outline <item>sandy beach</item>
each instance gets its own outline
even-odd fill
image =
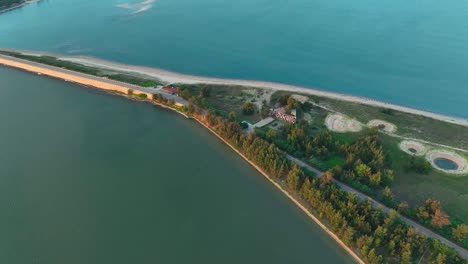
[[[38,56],[45,55],[57,57],[62,60],[74,62],[88,66],[125,72],[139,74],[158,79],[162,82],[169,84],[179,83],[190,84],[203,84],[224,85],[241,86],[273,90],[276,91],[288,91],[346,101],[367,105],[391,109],[398,111],[409,113],[464,126],[468,126],[468,119],[453,117],[412,108],[379,101],[363,97],[356,96],[337,93],[310,88],[278,83],[251,80],[229,79],[214,78],[184,74],[168,71],[162,69],[133,65],[119,63],[105,60],[93,57],[83,56],[68,56],[44,52],[40,52],[20,50],[4,49],[15,52],[19,52],[24,54]]]
[[[120,71],[131,72],[146,75],[157,79],[163,82],[168,83],[200,84],[201,83],[219,85],[223,85],[244,86],[265,89],[289,91],[304,94],[320,96],[340,100],[358,103],[373,106],[380,107],[427,117],[434,119],[461,125],[468,126],[468,120],[430,112],[397,105],[362,97],[354,96],[319,90],[311,88],[302,87],[285,84],[250,80],[226,79],[206,77],[182,74],[154,68],[132,65],[122,64],[91,57],[58,57],[61,59],[95,67],[112,69]]]

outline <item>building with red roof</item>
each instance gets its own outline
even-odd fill
[[[165,86],[161,89],[167,93],[172,94],[170,95],[175,95],[179,92],[180,88],[175,86]]]

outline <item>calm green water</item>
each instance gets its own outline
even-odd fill
[[[167,111],[61,81],[0,67],[0,212],[0,263],[17,264],[38,264],[176,263],[351,263],[350,257],[308,218],[250,166],[203,128],[194,122]]]
[[[147,65],[186,73],[220,77],[266,80],[306,86],[362,96],[436,112],[468,118],[468,75],[466,71],[468,67],[468,0],[441,1],[437,0],[414,1],[398,0],[386,1],[364,0],[290,0],[286,1],[252,0],[223,1],[217,0],[158,0],[151,5],[136,6],[132,9],[118,8],[117,4],[134,3],[139,0],[44,0],[38,5],[33,5],[0,16],[0,46],[7,47],[49,51],[76,55],[84,54],[127,63]]]

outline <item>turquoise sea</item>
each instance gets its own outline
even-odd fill
[[[468,48],[468,2],[463,0],[442,1],[438,0],[415,1],[331,0],[296,0],[282,1],[260,0],[162,0],[141,2],[126,0],[44,0],[40,3],[0,15],[0,46],[77,55],[90,55],[120,62],[152,66],[184,73],[210,76],[275,81],[367,97],[444,114],[468,118]]]

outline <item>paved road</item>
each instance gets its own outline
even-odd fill
[[[407,224],[415,228],[419,232],[424,234],[429,237],[439,240],[448,246],[453,248],[466,260],[468,260],[468,251],[462,247],[447,239],[427,228],[416,222],[400,214],[398,214],[401,219]],[[374,208],[380,207],[384,211],[382,212],[388,213],[391,209],[363,193],[333,178],[333,182],[339,186],[342,190],[353,193],[360,199],[363,200],[369,199],[372,203]],[[299,165],[300,167],[304,167],[312,171],[316,174],[316,177],[320,177],[323,173],[323,172],[288,154],[287,153],[287,158],[292,161]]]
[[[34,62],[0,54],[0,58],[30,65],[47,69],[59,72],[73,75],[98,81],[120,86],[131,89],[136,91],[140,91],[149,93],[154,94],[159,94],[163,95],[166,99],[173,99],[174,101],[183,105],[188,105],[187,101],[177,96],[169,94],[165,92],[160,89],[143,87],[109,79],[104,77],[100,77],[88,74],[82,73],[61,68],[39,63]]]

